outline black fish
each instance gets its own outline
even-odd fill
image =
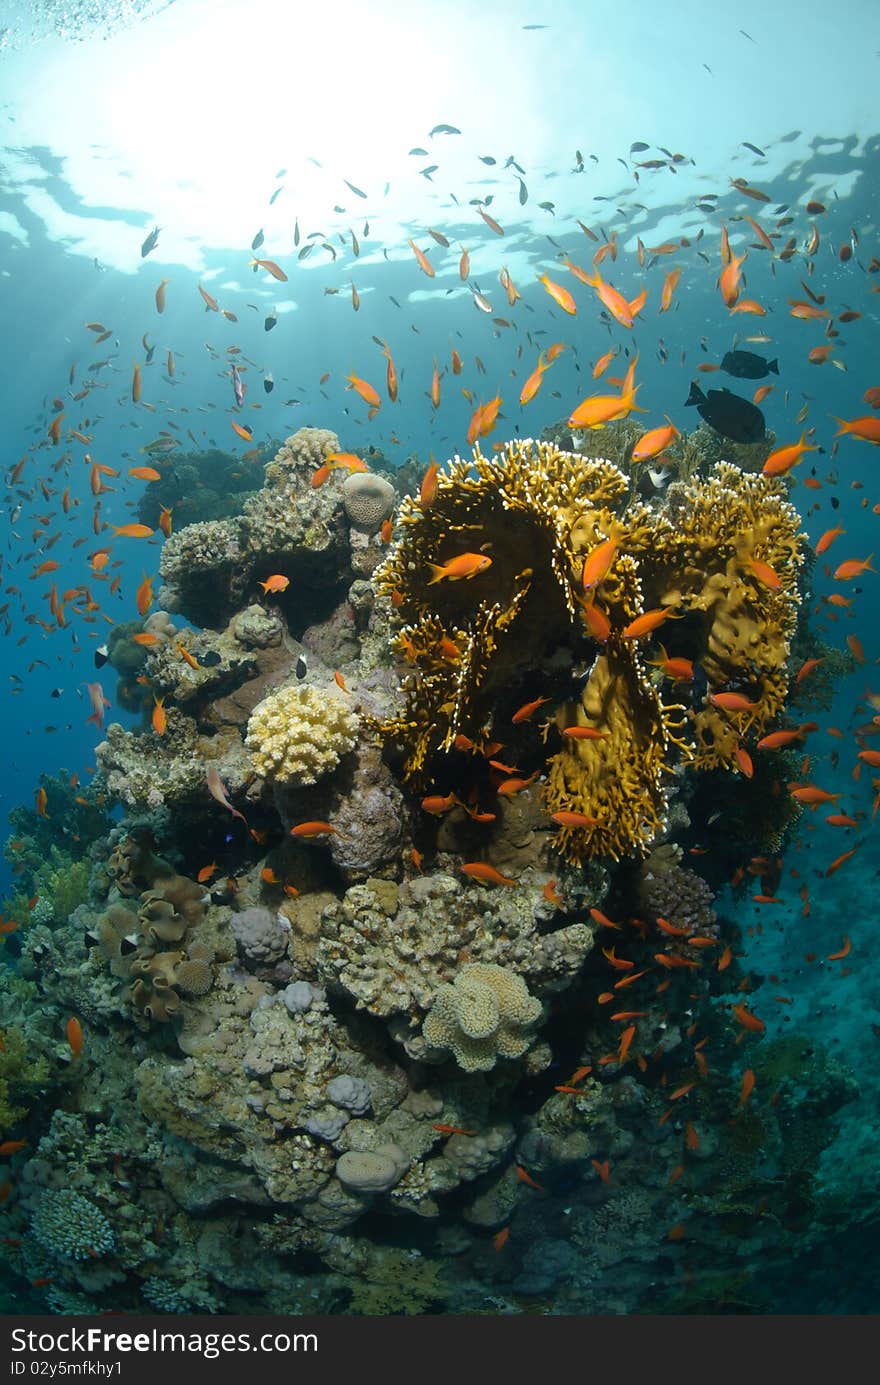
[[[295,674],[297,679],[301,680],[306,677],[308,670],[306,659],[304,655],[300,655],[297,659],[295,667]]]
[[[157,225],[152,232],[146,237],[141,246],[141,258],[146,257],[157,245],[160,229]]]
[[[346,179],[343,179],[346,185],[354,194],[363,199],[367,199],[367,193],[354,185]]]
[[[696,382],[692,382],[686,407],[696,405],[701,416],[716,432],[736,442],[748,443],[765,439],[765,422],[763,414],[755,405],[725,389],[711,390],[705,395]]]
[[[727,373],[737,378],[750,379],[761,379],[771,372],[779,375],[777,358],[768,361],[756,353],[742,350],[734,350],[726,353],[721,362],[721,369]]]
[[[107,663],[109,656],[108,646],[105,644],[94,650],[94,663],[96,668],[99,669]]]
[[[254,237],[251,243],[251,250],[258,250],[264,241],[264,234],[261,228]]]
[[[264,377],[263,384],[264,392],[267,394],[271,393],[274,387],[274,380],[272,374],[268,374]]]
[[[446,124],[438,124],[429,131],[429,138],[441,133],[453,135],[458,135],[462,133],[459,128]]]
[[[267,332],[272,330],[277,325],[277,315],[273,309],[272,313],[265,318],[264,323],[264,330]]]

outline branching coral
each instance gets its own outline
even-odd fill
[[[313,784],[336,768],[342,756],[354,747],[358,720],[339,698],[315,688],[292,685],[284,687],[271,694],[256,706],[249,720],[245,742],[251,753],[256,770],[263,778],[302,785]]]
[[[675,485],[663,509],[632,502],[627,476],[612,464],[528,440],[508,444],[496,459],[452,460],[428,505],[407,498],[399,510],[401,538],[374,577],[379,592],[391,597],[401,622],[395,645],[406,665],[404,713],[379,727],[385,741],[403,747],[403,775],[416,787],[431,783],[448,755],[464,743],[480,752],[491,739],[507,743],[517,702],[541,690],[555,707],[555,727],[544,725],[547,812],[563,814],[557,846],[573,863],[598,854],[618,857],[645,849],[664,822],[668,799],[664,779],[678,757],[697,757],[698,768],[731,765],[743,734],[765,727],[781,708],[787,691],[786,658],[797,609],[797,573],[802,560],[797,512],[785,501],[781,483],[719,463],[710,479]],[[639,643],[668,618],[685,615],[676,637],[686,654],[701,661],[712,688],[748,694],[749,710],[732,713],[709,703],[693,711],[661,698],[662,679],[652,680]],[[445,566],[463,555],[468,577],[463,581]]]

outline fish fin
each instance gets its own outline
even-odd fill
[[[778,364],[778,360],[775,358],[768,362],[768,372],[779,374]]]
[[[704,393],[696,382],[692,381],[690,387],[690,393],[685,403],[685,407],[696,405],[706,402],[706,397]]]
[[[432,585],[444,579],[446,572],[443,566],[428,562],[428,565],[432,573],[432,576],[427,585]]]

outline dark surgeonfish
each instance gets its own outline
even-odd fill
[[[761,410],[747,400],[730,392],[726,389],[710,390],[705,394],[696,382],[692,382],[690,392],[685,406],[696,406],[703,419],[717,432],[723,436],[740,443],[750,443],[765,439],[765,421]]]
[[[756,353],[742,350],[734,350],[726,353],[721,362],[721,369],[734,377],[748,379],[759,379],[771,372],[779,375],[777,358],[769,361]]]

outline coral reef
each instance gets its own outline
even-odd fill
[[[780,1282],[805,1246],[804,1203],[835,1213],[815,1176],[854,1084],[838,1062],[736,1026],[734,1005],[768,1012],[714,891],[742,860],[779,878],[768,852],[798,810],[768,783],[793,778],[799,756],[756,757],[751,779],[736,756],[782,717],[809,629],[797,519],[780,484],[716,456],[702,430],[676,443],[671,481],[646,487],[630,460],[636,424],[605,429],[608,461],[529,439],[449,464],[426,499],[397,498],[424,470],[413,460],[393,479],[344,467],[336,434],[306,427],[282,445],[260,475],[257,456],[224,463],[230,493],[211,487],[210,455],[175,458],[177,512],[192,472],[194,522],[163,545],[161,609],[114,630],[111,655],[139,727],[108,726],[89,789],[48,780],[49,817],[21,809],[5,855],[18,874],[0,978],[0,1119],[15,1165],[3,1206],[11,1271],[39,1284],[39,1306],[55,1312],[255,1313],[636,1312],[685,1301],[693,1312],[729,1302],[760,1304],[765,1290],[737,1259],[743,1241],[756,1259],[768,1251],[766,1204],[778,1219],[769,1259]],[[758,1080],[751,1104],[736,1105],[747,1064]],[[700,666],[700,678],[673,678],[671,658]],[[728,786],[726,820],[714,820],[718,783]],[[746,709],[710,702],[714,692],[740,694]],[[154,698],[165,700],[163,732],[149,721]],[[735,1254],[718,1259],[735,1226]]]

